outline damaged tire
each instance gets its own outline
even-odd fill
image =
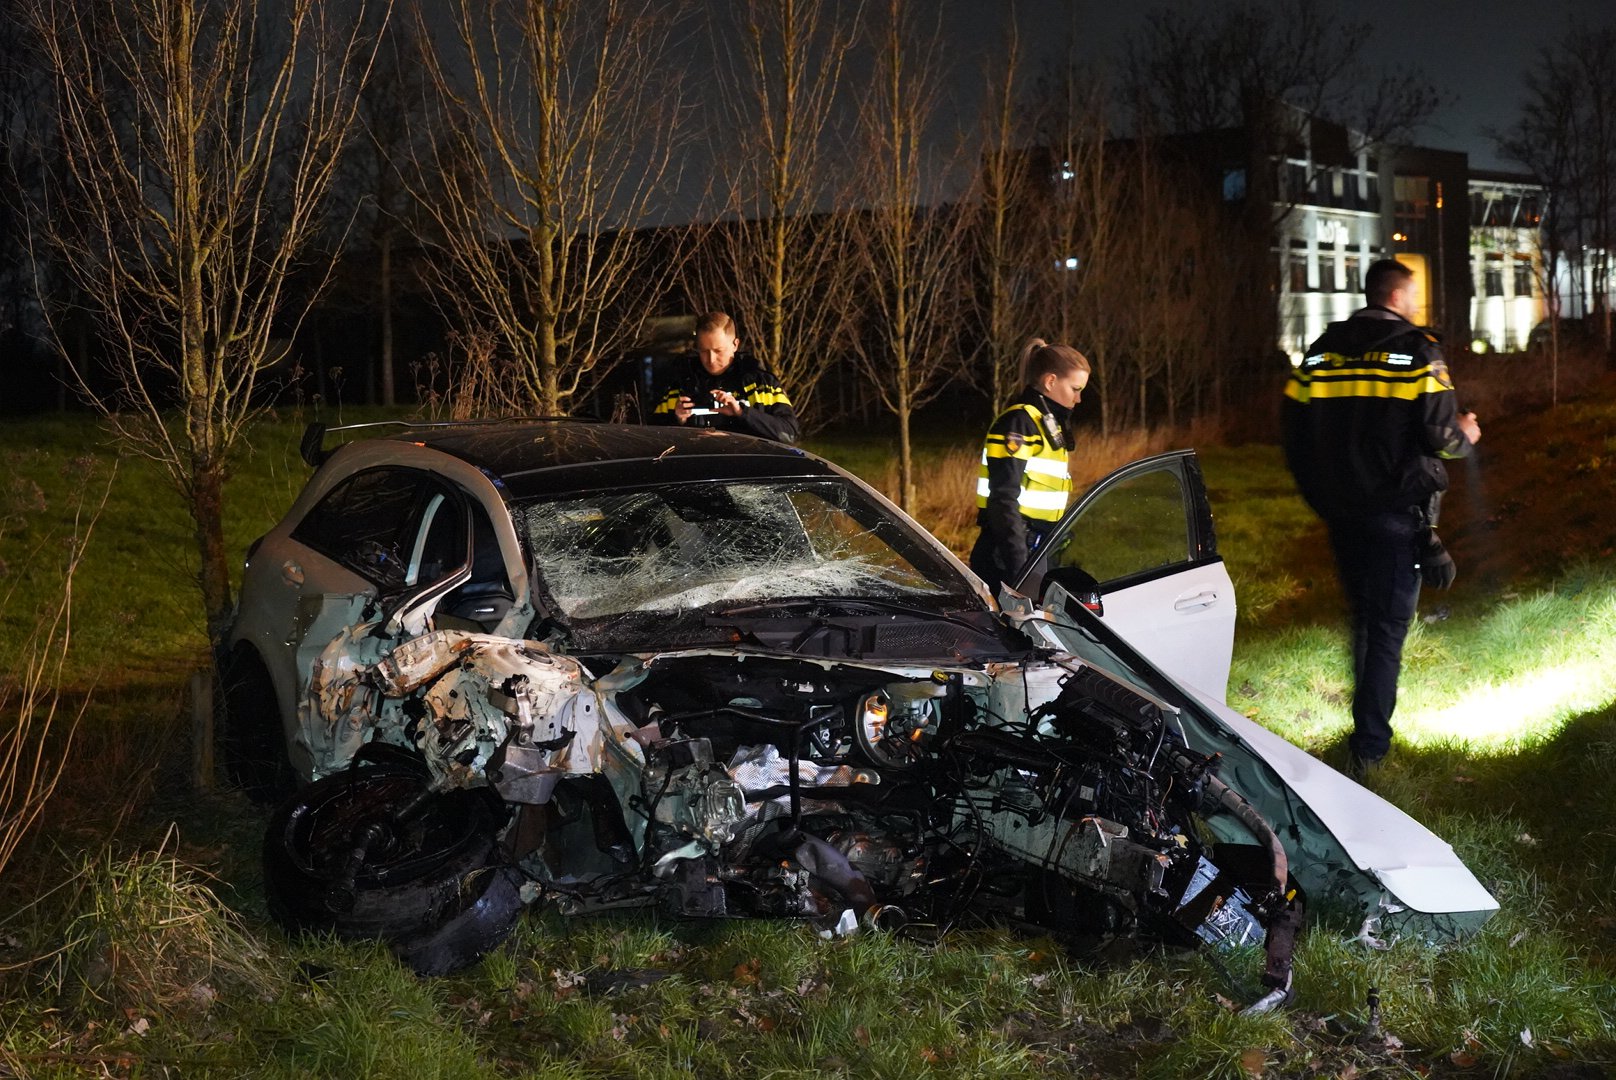
[[[264,880],[271,915],[290,931],[332,932],[347,939],[385,939],[406,963],[422,974],[443,974],[472,963],[505,938],[521,913],[520,875],[497,861],[496,838],[502,807],[483,790],[428,794],[425,771],[396,761],[348,769],[313,783],[282,805],[272,817],[264,843]]]
[[[222,666],[217,711],[218,744],[227,779],[256,803],[270,804],[285,798],[297,784],[287,753],[284,733],[273,681],[258,654],[248,646],[238,646]]]

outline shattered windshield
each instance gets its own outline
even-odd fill
[[[942,557],[917,541],[868,496],[838,478],[788,481],[713,481],[640,490],[593,493],[527,504],[516,509],[547,598],[569,622],[632,614],[670,615],[705,609],[799,598],[866,598],[908,603],[931,609],[981,605],[965,581]]]

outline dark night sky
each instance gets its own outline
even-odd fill
[[[1468,152],[1475,167],[1514,168],[1496,157],[1484,127],[1507,125],[1517,113],[1522,97],[1521,73],[1534,61],[1539,49],[1564,37],[1573,13],[1593,22],[1609,11],[1609,0],[1398,0],[1372,5],[1344,0],[1318,0],[1345,23],[1372,23],[1371,60],[1391,71],[1405,70],[1430,82],[1451,100],[1416,137],[1422,144]],[[1165,6],[1199,10],[1225,0],[1076,0],[1079,32],[1093,41],[1092,56],[1120,63],[1125,41],[1142,26],[1148,13]],[[1004,0],[953,0],[948,35],[962,61],[1001,40]],[[1058,53],[1066,37],[1069,0],[1014,0],[1025,43]]]

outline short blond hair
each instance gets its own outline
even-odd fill
[[[699,334],[717,331],[723,331],[733,337],[738,337],[735,321],[727,314],[721,311],[711,311],[701,316],[696,323],[694,334]]]

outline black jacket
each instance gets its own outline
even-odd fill
[[[710,410],[712,391],[722,390],[732,394],[743,403],[741,415],[734,417],[713,413],[691,415],[687,426],[712,428],[764,437],[785,443],[794,443],[801,431],[789,398],[775,376],[750,354],[737,354],[724,371],[717,376],[709,374],[694,355],[681,357],[672,364],[667,381],[654,408],[651,422],[661,424],[678,424],[674,411],[681,396],[691,398],[697,410]]]
[[[1442,459],[1464,457],[1472,445],[1457,425],[1458,407],[1437,337],[1387,309],[1370,306],[1327,328],[1288,379],[1282,413],[1283,441],[1287,462],[1307,503],[1324,519],[1343,519],[1396,510],[1428,507],[1448,483]]]

